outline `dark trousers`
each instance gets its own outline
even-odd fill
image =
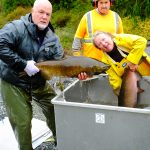
[[[13,130],[16,138],[18,142],[19,149],[22,150],[32,150],[32,141],[31,130],[32,110],[32,106],[31,101],[35,99],[36,102],[42,109],[43,114],[45,115],[47,124],[50,129],[53,133],[54,137],[56,135],[55,126],[54,107],[51,103],[51,99],[55,96],[55,93],[47,82],[44,87],[40,87],[39,89],[33,90],[29,93],[25,92],[24,90],[6,82],[2,80],[1,83],[1,92],[3,100],[6,106],[6,108],[7,114]]]

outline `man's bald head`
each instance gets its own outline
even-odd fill
[[[33,9],[38,7],[42,5],[43,4],[45,4],[50,7],[51,11],[52,9],[52,5],[49,0],[35,0],[34,4],[33,5]]]
[[[32,18],[33,22],[37,25],[39,29],[44,30],[48,25],[51,17],[52,11],[52,7],[51,3],[47,0],[36,0],[34,3],[32,10]]]

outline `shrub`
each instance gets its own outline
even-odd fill
[[[70,13],[67,11],[63,9],[61,9],[61,11],[60,9],[58,13],[56,12],[55,14],[55,11],[52,15],[52,20],[51,18],[53,26],[56,27],[65,27],[70,19],[71,17]]]
[[[4,26],[6,23],[15,19],[19,19],[21,15],[22,16],[25,15],[25,14],[30,12],[31,8],[28,7],[27,9],[27,7],[25,8],[18,6],[20,7],[18,7],[13,11],[7,15],[6,16],[4,15],[5,16],[1,15],[0,18],[0,28]]]
[[[1,0],[3,10],[6,14],[13,10],[19,6],[25,7],[32,6],[34,2],[34,0]]]
[[[121,16],[127,16],[131,15],[133,17],[138,16],[143,19],[148,18],[146,17],[150,17],[150,1],[148,0],[115,0],[115,3],[113,7],[115,11],[116,10]]]
[[[8,22],[9,21],[16,19],[20,19],[19,18],[27,13],[29,13],[31,10],[31,8],[25,8],[20,6],[18,7],[13,11],[9,14],[8,14],[6,18],[7,18]]]
[[[149,40],[150,40],[150,30],[149,26],[150,22],[150,19],[148,18],[144,20],[143,21],[140,17],[136,17],[136,23],[134,19],[133,21],[133,18],[129,17],[126,17],[122,18],[122,19],[124,27],[124,31],[125,33],[134,34],[140,35],[144,37]]]

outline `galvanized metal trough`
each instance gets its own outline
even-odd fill
[[[81,81],[77,80],[64,90],[64,92],[54,98],[52,101],[53,105],[54,103],[56,124],[57,137],[58,149],[61,150],[150,150],[150,110],[148,106],[150,105],[150,84],[147,77],[143,78],[141,82],[141,87],[146,91],[140,95],[138,105],[139,103],[139,108],[134,108],[118,107],[118,101],[116,96],[113,92],[109,84],[107,75],[100,75],[99,77],[91,80],[85,81]]]

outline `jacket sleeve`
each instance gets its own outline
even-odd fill
[[[23,71],[26,65],[26,61],[22,59],[19,55],[17,51],[17,44],[18,44],[20,39],[19,38],[19,34],[15,27],[13,23],[10,23],[6,25],[0,30],[0,59],[4,62],[11,68],[16,71]]]
[[[119,34],[118,43],[118,45],[125,48],[129,53],[127,57],[127,60],[133,63],[134,64],[138,64],[140,60],[144,53],[146,47],[147,41],[145,38],[137,35],[125,34]]]
[[[86,25],[87,27],[86,23],[87,25],[86,20],[86,15],[84,15],[81,19],[75,34],[72,46],[73,53],[76,52],[74,53],[79,52],[80,55],[80,51],[82,47],[82,39],[83,39],[86,32]]]

